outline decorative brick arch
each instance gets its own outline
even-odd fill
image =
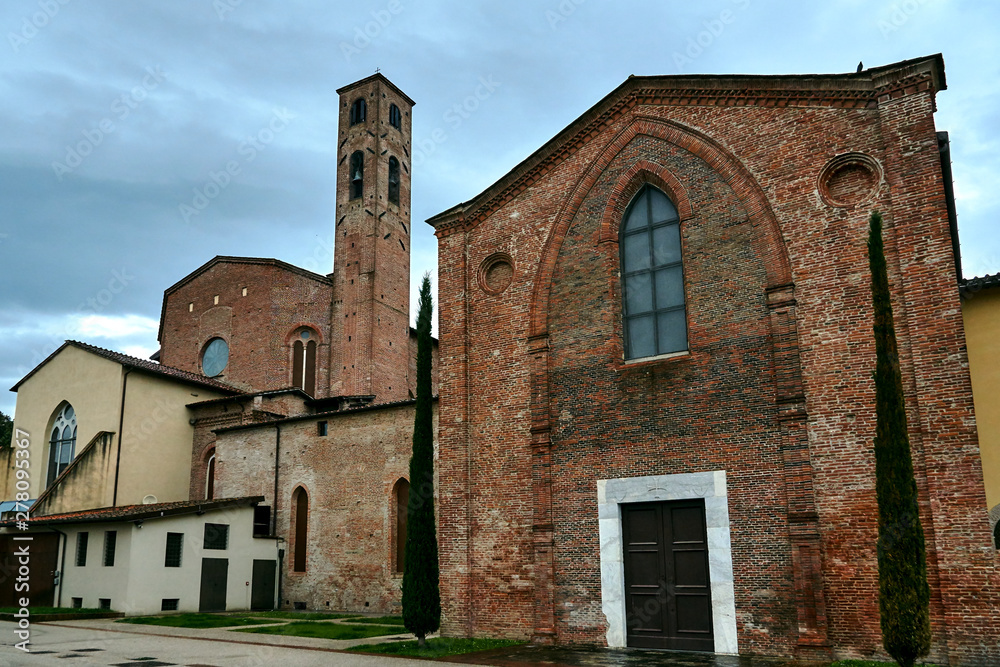
[[[666,193],[676,207],[682,223],[694,216],[686,190],[679,180],[662,165],[641,159],[620,176],[610,195],[601,220],[597,241],[599,243],[608,241],[617,242],[619,225],[631,200],[643,185],[649,183]]]
[[[563,241],[579,208],[612,160],[637,136],[645,135],[660,139],[684,149],[705,161],[731,188],[746,208],[753,230],[753,245],[765,268],[767,290],[793,284],[787,250],[775,216],[763,190],[749,171],[739,160],[719,144],[702,133],[673,121],[637,115],[633,122],[612,139],[576,184],[557,215],[556,222],[544,248],[535,281],[529,325],[529,338],[547,335],[548,302],[552,278]],[[669,176],[662,167],[642,160],[632,167],[638,173],[645,171],[658,179],[666,192],[678,195],[685,192],[676,179]],[[675,201],[682,219],[686,216],[681,207],[685,204],[690,215],[690,205],[685,195],[683,203]],[[616,187],[625,185],[621,179]],[[602,238],[605,224],[602,220]]]
[[[307,329],[317,336],[317,345],[321,345],[325,344],[322,328],[313,323],[309,322],[300,321],[289,328],[286,333],[284,339],[284,345],[289,348],[295,341],[302,330]]]
[[[793,484],[797,474],[812,479],[806,415],[796,324],[794,287],[787,249],[775,216],[766,195],[749,170],[725,148],[702,133],[669,120],[638,116],[610,141],[575,184],[559,210],[539,263],[530,308],[528,350],[530,364],[532,493],[533,497],[534,605],[534,640],[546,643],[555,639],[555,580],[549,368],[548,314],[551,286],[560,251],[574,217],[611,162],[637,135],[654,137],[684,149],[706,162],[732,189],[745,208],[752,226],[752,247],[764,266],[767,316],[771,334],[776,404],[782,404],[784,413],[778,418],[786,479]],[[811,489],[789,504],[789,523],[801,645],[825,646],[826,623],[818,524]],[[631,198],[645,182],[655,185],[672,198],[682,222],[695,216],[684,185],[663,166],[647,160],[638,161],[619,177],[605,207],[595,242],[617,242],[619,223]]]

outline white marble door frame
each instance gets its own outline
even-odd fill
[[[601,559],[602,609],[608,621],[607,639],[609,647],[624,647],[626,643],[626,610],[621,512],[620,505],[624,503],[650,502],[695,499],[703,498],[705,502],[714,635],[716,654],[738,654],[732,557],[725,471],[597,480]]]

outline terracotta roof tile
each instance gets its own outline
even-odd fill
[[[121,521],[154,518],[178,514],[185,514],[191,511],[209,511],[234,507],[242,507],[255,505],[264,500],[264,496],[255,496],[209,500],[183,501],[142,505],[132,505],[91,509],[74,512],[32,517],[28,521],[29,526],[53,523],[76,523]],[[14,521],[0,522],[0,526],[14,526]]]
[[[991,288],[1000,286],[1000,273],[988,275],[964,280],[960,285],[960,289],[963,294],[970,294],[986,288]]]
[[[77,341],[68,340],[13,386],[10,391],[17,391],[18,387],[31,377],[42,367],[69,345],[123,365],[131,366],[140,370],[175,379],[186,383],[198,385],[233,394],[242,393],[238,389],[224,382],[198,374],[167,366],[148,360],[142,359]]]

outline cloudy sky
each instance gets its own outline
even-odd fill
[[[262,0],[4,0],[0,8],[0,281],[0,411],[13,413],[15,394],[4,391],[68,337],[144,357],[157,350],[157,321],[163,290],[217,254],[274,257],[323,273],[331,271],[338,88],[380,70],[414,100],[413,279],[436,266],[436,242],[424,219],[479,193],[632,74],[837,73],[943,52],[949,89],[938,97],[937,127],[951,133],[965,275],[1000,272],[1000,203],[988,195],[1000,181],[1000,46],[1000,3],[969,0],[700,1],[548,0],[491,2]],[[196,197],[231,160],[239,161],[239,174],[194,207]]]

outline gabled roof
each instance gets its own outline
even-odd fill
[[[162,336],[166,304],[168,296],[200,275],[219,264],[249,264],[267,266],[272,266],[327,285],[334,284],[331,277],[318,274],[313,272],[273,258],[262,258],[227,256],[216,256],[184,277],[164,291],[157,340],[162,340]]]
[[[28,522],[29,526],[56,523],[82,523],[131,521],[151,519],[183,514],[198,513],[241,507],[255,506],[264,500],[264,496],[255,496],[208,500],[183,501],[142,505],[132,505],[92,509],[30,518]],[[14,521],[0,522],[0,526],[7,527],[14,525]]]
[[[141,371],[189,384],[200,386],[227,393],[236,394],[241,392],[232,386],[215,379],[194,373],[159,364],[149,360],[142,359],[77,341],[68,340],[33,369],[9,390],[16,392],[20,386],[30,378],[40,369],[66,348],[71,346],[120,364]]]
[[[468,229],[515,197],[553,168],[577,151],[582,144],[600,132],[618,116],[637,105],[658,104],[674,106],[711,106],[877,108],[881,99],[899,97],[916,81],[929,80],[932,92],[946,89],[943,56],[936,54],[846,74],[768,75],[698,75],[632,76],[491,186],[471,200],[459,204],[428,219],[428,223],[441,234],[456,229]]]

